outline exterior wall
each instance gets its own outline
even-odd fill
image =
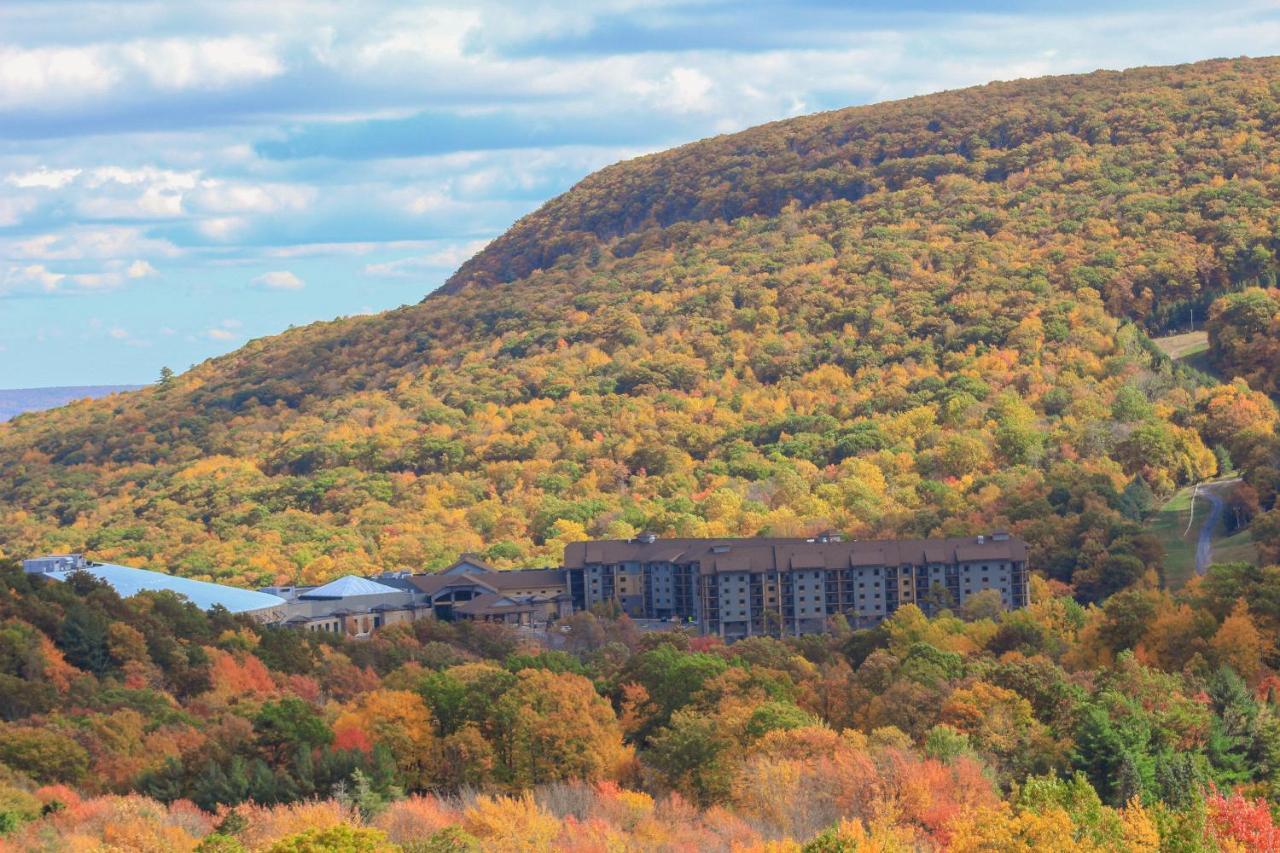
[[[528,597],[538,595],[546,597],[552,597],[569,591],[565,584],[554,585],[550,583],[525,587],[502,587],[502,594],[514,597]]]
[[[332,633],[355,638],[366,637],[385,627],[412,622],[420,615],[413,609],[406,608],[401,610],[393,610],[338,614],[324,613],[314,615],[301,622],[295,621],[290,622],[289,626],[305,630]],[[421,618],[429,618],[424,612]]]
[[[380,621],[376,628],[387,627],[414,622],[419,616],[418,611],[406,609],[404,610],[388,610],[375,613],[375,616],[380,617]],[[425,609],[422,613],[422,618],[430,618],[430,611]]]
[[[294,622],[290,624],[304,630],[315,631],[325,633],[335,633],[339,634],[343,633],[343,622],[341,617],[331,616],[319,617],[300,623]]]
[[[349,596],[339,599],[317,599],[297,598],[288,602],[287,607],[289,613],[295,616],[314,617],[326,615],[338,610],[349,610],[357,612],[371,611],[374,607],[383,606],[408,608],[412,603],[413,596],[409,593],[397,593],[357,596]]]
[[[63,554],[61,555],[51,555],[23,560],[23,568],[25,573],[32,574],[42,574],[50,572],[79,570],[85,568],[87,562],[84,556],[80,554]]]
[[[695,622],[700,632],[735,639],[756,635],[796,635],[826,631],[831,616],[843,614],[854,627],[873,627],[904,604],[915,604],[930,614],[959,604],[986,588],[999,590],[1005,609],[1024,607],[1028,601],[1027,571],[1025,562],[994,560],[895,566],[863,566],[833,569],[805,568],[758,572],[702,572],[698,564],[649,563],[592,564],[565,572],[575,609],[587,609],[599,602],[615,600],[631,617]]]

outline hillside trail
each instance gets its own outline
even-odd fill
[[[1213,534],[1221,520],[1225,509],[1225,500],[1215,491],[1224,486],[1231,487],[1240,482],[1240,477],[1201,484],[1197,489],[1192,501],[1192,515],[1194,519],[1195,497],[1202,497],[1209,503],[1210,509],[1199,530],[1196,554],[1196,573],[1203,576],[1212,563],[1213,541]]]

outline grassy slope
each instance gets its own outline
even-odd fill
[[[1189,486],[1178,491],[1149,520],[1150,531],[1160,539],[1166,550],[1165,575],[1166,584],[1174,589],[1180,587],[1195,574],[1196,545],[1202,519],[1209,508],[1202,500],[1196,508],[1196,523],[1187,531],[1193,488]],[[1173,360],[1214,376],[1208,358],[1208,341],[1206,331],[1196,331],[1154,339],[1154,343]],[[1214,533],[1213,554],[1214,562],[1257,561],[1257,553],[1248,528],[1230,534],[1226,528],[1225,518]]]
[[[1154,343],[1167,355],[1174,360],[1211,376],[1217,375],[1209,359],[1209,347],[1207,333],[1203,331],[1195,331],[1154,339]]]
[[[1198,527],[1194,526],[1187,532],[1191,503],[1192,486],[1180,490],[1149,519],[1150,531],[1159,539],[1165,550],[1165,581],[1168,587],[1179,588],[1194,574],[1196,546]],[[1197,507],[1198,515],[1202,507]]]
[[[1202,499],[1198,500],[1195,510],[1195,520],[1188,532],[1193,487],[1187,487],[1180,490],[1149,519],[1149,529],[1160,541],[1165,549],[1165,584],[1172,588],[1179,588],[1194,575],[1197,542],[1200,526],[1208,511],[1208,503]],[[1258,556],[1248,528],[1232,533],[1227,532],[1225,517],[1213,534],[1213,558],[1215,562],[1257,562]]]

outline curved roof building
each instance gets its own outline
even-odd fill
[[[47,569],[42,568],[33,572],[55,580],[64,581],[72,571],[83,571],[106,582],[122,597],[129,597],[144,591],[172,591],[185,597],[198,607],[207,610],[219,605],[234,613],[252,613],[282,606],[286,603],[284,599],[276,595],[214,583],[190,579],[153,571],[105,563],[97,563],[80,559],[74,565]]]

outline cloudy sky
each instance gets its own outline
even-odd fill
[[[472,253],[518,218],[600,166],[670,145],[793,115],[1002,79],[1275,52],[1280,42],[1280,10],[1276,3],[1149,3],[1118,11],[1107,2],[966,4],[927,1],[767,3],[718,0],[420,3],[200,0],[95,3],[70,0],[5,0],[0,5],[0,387],[150,382],[164,365],[178,370],[294,324],[387,308],[421,299]]]

